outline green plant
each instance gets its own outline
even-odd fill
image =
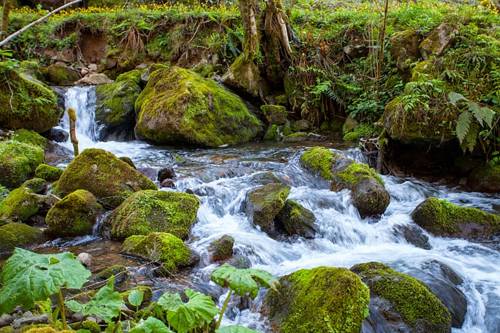
[[[144,299],[144,291],[139,289],[133,289],[128,296],[128,302],[137,309],[135,310],[138,311],[139,306],[143,303]]]
[[[149,317],[145,320],[141,320],[135,327],[130,330],[130,333],[175,333],[169,329],[162,321],[156,318],[152,317]]]

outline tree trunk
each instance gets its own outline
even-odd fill
[[[240,12],[243,23],[244,31],[244,41],[243,50],[245,57],[245,61],[254,61],[259,53],[259,36],[257,22],[257,16],[259,11],[258,4],[258,0],[240,0],[239,3]]]

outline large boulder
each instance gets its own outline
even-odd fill
[[[199,201],[196,196],[191,194],[168,191],[159,191],[147,190],[135,193],[122,203],[113,213],[110,217],[110,223],[112,227],[111,234],[113,238],[122,239],[134,235],[146,235],[152,232],[167,232],[185,240],[188,237],[191,226],[195,222],[199,205]]]
[[[44,132],[57,125],[62,112],[58,107],[56,94],[47,86],[37,79],[31,69],[27,65],[13,66],[6,62],[0,62],[0,127],[10,129],[26,128],[38,132]]]
[[[100,149],[86,149],[80,154],[70,163],[61,176],[57,184],[57,191],[65,195],[70,193],[78,189],[84,189],[92,193],[103,205],[111,207],[117,207],[128,197],[133,193],[140,190],[153,189],[157,188],[153,182],[128,164],[107,151]]]
[[[69,237],[85,235],[91,233],[94,225],[102,208],[93,194],[85,190],[76,190],[66,196],[52,207],[48,212],[45,220],[48,227],[48,233],[55,237]]]
[[[10,223],[0,226],[0,257],[13,251],[15,247],[20,247],[24,246],[33,245],[43,240],[43,235],[42,231],[37,228],[27,225],[23,223]]]
[[[368,314],[368,307],[370,300],[369,290],[355,274],[344,268],[320,267],[312,269],[303,269],[281,278],[276,290],[270,289],[266,296],[265,303],[271,323],[276,332],[283,333],[339,332],[348,333],[359,333],[363,320]]]
[[[59,179],[63,172],[63,170],[54,166],[49,165],[45,164],[40,164],[35,170],[35,177],[43,179],[47,181],[52,182],[56,181]]]
[[[431,32],[428,37],[423,40],[420,45],[420,51],[424,57],[428,57],[433,55],[437,56],[441,55],[450,44],[453,40],[458,31],[454,25],[445,22],[442,23]]]
[[[414,62],[419,56],[419,47],[420,37],[418,32],[414,29],[410,29],[395,33],[390,39],[390,52],[392,57],[396,62],[398,68],[403,71],[409,68],[412,62]]]
[[[276,236],[278,232],[275,222],[276,217],[284,207],[285,203],[290,191],[290,187],[280,183],[271,183],[260,187],[259,187],[249,192],[247,195],[245,207],[247,213],[251,221],[265,232],[271,236]]]
[[[46,80],[50,83],[57,86],[69,86],[73,84],[80,79],[80,75],[77,70],[71,68],[64,64],[57,63],[50,65],[44,69],[45,75]]]
[[[96,104],[95,119],[100,128],[99,135],[101,139],[105,139],[110,136],[126,137],[133,133],[135,122],[135,110],[134,108],[135,102],[142,89],[140,85],[141,81],[141,75],[142,71],[138,70],[134,70],[118,76],[115,82],[96,86]]]
[[[279,228],[282,229],[285,234],[290,236],[297,235],[306,238],[314,238],[316,233],[315,221],[315,217],[312,211],[304,207],[294,200],[286,200],[285,204],[283,208],[276,217],[276,220],[279,225]]]
[[[496,193],[500,192],[500,164],[490,164],[478,167],[472,170],[467,180],[467,186],[475,191],[484,192]]]
[[[136,102],[136,108],[138,115],[135,131],[138,136],[159,144],[188,144],[213,147],[229,144],[236,144],[250,141],[258,134],[261,128],[261,124],[257,117],[250,112],[243,101],[236,95],[226,90],[214,81],[206,79],[191,71],[176,67],[168,69],[160,69],[152,73],[147,85],[140,95]]]
[[[441,301],[431,292],[427,286],[418,280],[408,275],[400,273],[381,263],[372,262],[353,266],[351,270],[360,276],[362,280],[370,289],[370,316],[367,320],[367,325],[371,326],[374,332],[407,332],[424,333],[428,332],[439,333],[451,333],[451,315]]]
[[[38,213],[41,207],[44,197],[35,193],[26,187],[22,186],[10,192],[4,200],[0,202],[0,225],[9,222],[26,222]]]
[[[179,268],[189,266],[191,263],[192,254],[190,249],[185,245],[181,239],[169,233],[158,232],[154,232],[147,235],[136,235],[128,237],[124,242],[122,246],[122,251],[126,253],[139,256],[152,261],[161,263],[163,268],[168,272],[176,272]]]
[[[421,227],[434,234],[439,236],[450,237],[456,237],[478,239],[482,239],[489,238],[500,233],[500,216],[498,215],[487,213],[479,209],[467,207],[462,207],[441,199],[430,197],[417,206],[412,213],[413,221]]]

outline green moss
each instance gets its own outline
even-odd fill
[[[282,125],[286,123],[288,113],[285,107],[280,105],[262,105],[261,107],[261,111],[262,111],[269,124],[273,124]]]
[[[168,69],[160,69],[152,73],[147,85],[140,95],[136,102],[136,108],[139,112],[135,132],[141,137],[157,143],[165,143],[176,144],[183,143],[213,147],[229,144],[234,144],[246,142],[254,138],[261,129],[261,124],[257,117],[250,113],[243,101],[236,95],[226,90],[214,81],[206,79],[191,71],[176,67]]]
[[[48,81],[53,84],[59,86],[66,86],[74,84],[80,77],[77,71],[70,68],[65,65],[53,64],[45,68],[45,76]]]
[[[263,140],[266,141],[275,141],[275,142],[279,141],[280,137],[280,128],[278,125],[274,124],[273,124],[269,126],[264,136]]]
[[[301,165],[307,169],[313,172],[319,174],[323,178],[327,180],[333,180],[332,167],[335,160],[335,156],[333,152],[326,148],[322,147],[313,147],[305,151],[300,158]]]
[[[152,261],[161,262],[164,269],[168,272],[175,272],[180,267],[189,265],[191,254],[189,248],[185,245],[181,239],[169,233],[157,232],[151,232],[147,236],[139,235],[129,236],[124,242],[121,249],[126,253],[137,255],[143,257]]]
[[[213,261],[218,261],[225,260],[232,257],[233,254],[234,238],[228,235],[225,235],[220,238],[214,241],[210,244],[209,249],[211,253],[211,257]]]
[[[152,232],[167,232],[183,239],[188,237],[191,226],[195,222],[197,212],[199,205],[199,201],[194,195],[185,193],[166,191],[157,191],[147,190],[135,193],[132,195],[115,210],[110,218],[112,229],[111,233],[114,238],[122,239],[134,235],[146,235]]]
[[[33,145],[12,140],[0,142],[0,184],[1,184],[9,188],[14,188],[20,185],[32,175],[39,164],[43,163],[44,159],[44,151],[39,147]]]
[[[24,143],[33,145],[34,146],[39,147],[43,149],[47,146],[47,139],[42,136],[36,132],[24,129],[20,129],[15,131],[11,138],[11,140],[13,140]]]
[[[344,268],[320,267],[312,269],[302,269],[280,279],[277,291],[270,290],[265,299],[270,308],[270,321],[280,328],[280,332],[285,333],[335,332],[350,333],[360,333],[362,322],[367,315],[370,296],[368,289],[355,274]]]
[[[124,274],[127,272],[127,268],[123,265],[116,264],[106,268],[100,271],[96,274],[96,278],[99,280],[107,280],[112,277],[114,277],[118,275]]]
[[[368,124],[360,124],[351,131],[345,132],[344,133],[343,139],[344,141],[355,142],[362,138],[370,138],[375,132],[375,130],[372,125]]]
[[[27,221],[31,217],[37,214],[40,208],[40,196],[34,193],[29,188],[21,187],[10,192],[8,196],[0,203],[0,225],[2,221],[17,221],[22,222]]]
[[[10,223],[0,226],[0,254],[3,253],[12,251],[16,247],[20,247],[34,244],[40,241],[43,237],[42,231],[37,228],[27,225],[23,223]]]
[[[441,199],[429,197],[415,209],[412,214],[413,220],[419,225],[434,234],[444,236],[479,236],[486,237],[500,232],[500,216],[487,213],[479,209],[467,207],[462,207]]]
[[[366,164],[362,163],[353,162],[345,168],[338,172],[334,172],[335,183],[339,184],[342,188],[352,188],[360,182],[365,179],[372,178],[376,180],[379,184],[383,186],[384,184],[383,180],[377,172]]]
[[[58,124],[60,114],[55,93],[47,86],[33,77],[32,73],[26,71],[7,62],[0,62],[0,126],[4,128],[13,129],[25,128],[39,132],[43,132]]]
[[[57,186],[57,190],[63,194],[67,194],[78,189],[85,189],[92,193],[103,205],[111,207],[116,207],[134,192],[146,189],[156,189],[156,185],[152,181],[125,162],[119,159],[109,152],[99,149],[86,149],[73,160],[64,171],[59,180]]]
[[[66,196],[60,201],[55,204],[48,212],[45,220],[48,226],[48,232],[52,235],[58,237],[79,236],[91,233],[93,227],[102,208],[98,203],[96,199],[92,193],[85,190],[76,190]]]
[[[15,332],[13,327],[11,326],[5,326],[0,328],[0,333],[13,333]]]
[[[95,321],[87,320],[86,320],[81,323],[80,328],[81,329],[87,330],[91,333],[100,333],[101,331],[101,329],[99,325]]]
[[[400,273],[381,263],[372,262],[354,266],[352,270],[358,274],[364,282],[368,284],[371,293],[388,300],[394,307],[395,311],[399,313],[406,324],[415,329],[419,329],[426,332],[449,332],[451,325],[451,316],[447,309],[441,302],[423,283],[416,279],[405,274]]]
[[[24,182],[21,186],[26,188],[29,189],[35,193],[39,194],[43,194],[47,189],[48,185],[47,181],[41,178],[33,178]]]
[[[40,164],[35,170],[35,176],[39,178],[41,178],[47,181],[52,182],[56,181],[59,179],[63,172],[63,170],[56,167],[45,164]]]

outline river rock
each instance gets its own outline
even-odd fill
[[[0,80],[0,127],[6,129],[16,129],[23,128],[36,131],[40,133],[48,130],[58,124],[61,113],[61,109],[58,107],[56,94],[46,85],[36,78],[37,67],[32,63],[24,62],[14,67],[7,62],[0,62],[0,71],[4,79]]]
[[[113,83],[113,80],[109,79],[106,74],[102,73],[90,73],[85,76],[76,82],[77,85],[99,85],[104,84]]]
[[[163,188],[172,188],[172,189],[176,188],[175,182],[171,179],[165,179],[161,182],[160,186]]]
[[[370,299],[369,290],[355,274],[344,268],[324,267],[319,267],[312,269],[303,269],[281,278],[276,290],[269,289],[265,299],[265,308],[269,315],[269,319],[273,328],[276,328],[275,332],[284,333],[339,332],[348,333],[356,333],[360,332],[362,321],[368,314],[368,307]]]
[[[245,209],[252,223],[253,223],[261,228],[261,230],[272,236],[276,236],[278,233],[275,223],[275,218],[283,208],[290,191],[290,187],[286,185],[278,183],[271,183],[257,188],[249,192],[246,199]]]
[[[51,182],[57,181],[59,179],[63,172],[63,170],[56,167],[45,164],[40,164],[35,170],[35,176],[38,178]]]
[[[31,246],[40,243],[44,239],[42,231],[37,228],[27,225],[23,223],[7,223],[7,224],[0,226],[0,257],[13,251],[15,247]]]
[[[380,321],[369,320],[371,325],[375,325],[373,330],[377,333],[385,326],[394,327],[409,327],[408,332],[420,332],[447,333],[451,332],[451,315],[443,304],[429,289],[424,283],[408,275],[400,273],[381,263],[371,262],[353,266],[350,270],[359,275],[362,280],[370,289],[371,298],[370,303],[370,317],[379,316]]]
[[[98,216],[102,211],[102,206],[98,203],[96,198],[91,192],[84,190],[76,190],[66,196],[60,201],[55,204],[48,212],[46,218],[46,222],[48,226],[48,233],[56,237],[70,237],[86,235],[91,233],[94,225],[96,223]]]
[[[188,237],[191,226],[195,222],[199,203],[197,197],[191,194],[168,191],[161,191],[145,190],[133,194],[126,200],[114,211],[110,217],[110,222],[112,227],[111,234],[113,238],[122,239],[134,235],[145,235],[151,232],[167,232],[185,240]]]
[[[287,111],[285,107],[280,105],[262,105],[261,110],[265,117],[268,123],[272,125],[284,125],[287,121],[288,112]]]
[[[153,182],[126,163],[107,151],[100,149],[86,149],[81,153],[70,163],[61,176],[57,184],[56,190],[64,194],[68,194],[78,189],[84,189],[90,192],[104,205],[110,207],[117,207],[128,197],[133,193],[140,190],[153,189],[157,188]]]
[[[250,141],[261,131],[261,124],[257,117],[250,112],[243,101],[236,95],[219,86],[215,81],[203,78],[194,72],[177,67],[173,67],[169,69],[160,69],[152,73],[147,85],[138,98],[136,104],[138,115],[137,124],[135,130],[138,137],[160,144],[187,144],[212,147],[216,147],[227,144],[231,145]]]
[[[454,38],[458,31],[456,27],[449,23],[443,22],[431,32],[428,37],[423,40],[420,45],[420,50],[424,58],[434,55],[438,56],[442,54],[444,51],[450,44]]]
[[[173,167],[164,167],[158,171],[158,181],[161,182],[166,179],[173,179],[177,176]]]
[[[398,225],[394,227],[394,233],[397,235],[402,235],[408,243],[412,244],[417,247],[428,250],[432,248],[429,242],[429,238],[422,230],[422,229],[417,226],[409,224],[410,225]]]
[[[1,184],[9,188],[14,188],[19,186],[33,175],[37,166],[44,162],[44,151],[42,147],[28,143],[21,142],[16,140],[0,141],[0,184]]]
[[[225,235],[220,238],[212,242],[209,247],[209,251],[211,254],[211,259],[214,261],[222,261],[231,258],[233,254],[234,238],[228,235]]]
[[[500,216],[493,214],[487,213],[479,209],[467,207],[462,207],[441,199],[430,197],[417,206],[411,215],[415,223],[430,232],[438,236],[477,239],[489,238],[500,233]]]
[[[316,233],[315,221],[315,217],[312,211],[304,207],[294,200],[286,200],[285,204],[283,208],[276,217],[276,221],[279,225],[279,229],[283,229],[284,233],[290,236],[297,235],[306,238],[314,238]]]
[[[362,217],[378,215],[382,214],[386,209],[390,201],[390,195],[382,184],[375,178],[369,178],[359,181],[352,189],[352,197],[353,203]]]
[[[189,266],[191,262],[191,250],[185,245],[181,239],[169,233],[157,232],[151,232],[147,236],[141,235],[136,235],[128,237],[124,242],[122,246],[122,251],[126,253],[136,255],[155,262],[160,262],[163,269],[170,273],[176,272],[179,268]]]
[[[59,142],[65,142],[67,141],[69,137],[69,133],[66,131],[62,129],[58,128],[52,128],[42,134],[48,139],[52,141]]]
[[[46,68],[44,70],[45,77],[47,81],[53,85],[60,86],[69,86],[73,84],[80,79],[79,72],[69,67],[63,63],[56,63],[50,65]]]
[[[133,131],[135,124],[135,102],[142,89],[140,85],[141,77],[141,70],[134,70],[129,72],[119,75],[116,80],[112,83],[103,84],[96,87],[96,104],[95,119],[100,128],[99,135],[101,139],[106,139],[111,136],[116,137],[128,137],[133,136]]]
[[[486,164],[488,165],[481,166],[472,170],[467,180],[467,186],[474,191],[483,192],[496,193],[500,193],[500,164],[492,165],[494,164]]]
[[[41,208],[42,202],[44,200],[44,196],[39,195],[33,192],[32,190],[22,186],[10,192],[4,200],[0,202],[0,225],[7,222],[27,222],[29,219],[37,214]]]

